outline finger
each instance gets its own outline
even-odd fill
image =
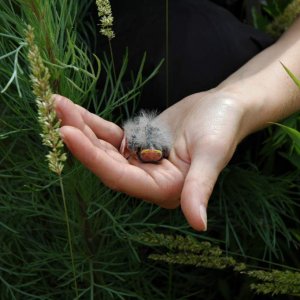
[[[206,210],[208,201],[210,197],[219,174],[218,170],[216,169],[206,162],[202,161],[196,161],[198,162],[193,162],[184,183],[184,185],[181,196],[181,207],[184,214],[190,225],[196,230],[202,231],[206,231],[207,227],[207,214]]]
[[[195,148],[197,149],[192,158],[191,165],[185,180],[181,196],[181,205],[183,213],[192,227],[197,230],[204,231],[207,229],[207,215],[206,210],[208,202],[218,177],[220,173],[225,166],[232,154],[228,149],[228,145],[220,145],[216,142],[209,145],[203,143]]]
[[[78,111],[78,106],[73,103],[72,101],[67,98],[60,95],[53,95],[55,104],[55,107],[57,115],[61,121],[62,125],[66,125],[75,127],[79,129],[94,143],[96,143],[98,139],[94,133],[85,122],[79,110]]]
[[[123,156],[115,150],[107,149],[102,149],[94,145],[79,129],[68,126],[63,126],[61,129],[61,133],[64,141],[75,157],[79,160],[102,180],[104,184],[115,190],[121,191],[135,197],[145,199],[155,203],[157,201],[161,198],[161,189],[152,177],[143,170],[135,166],[129,164]]]
[[[91,113],[85,109],[78,105],[76,105],[78,108],[83,118],[86,123],[93,131],[97,136],[100,139],[107,141],[119,149],[124,134],[122,129],[117,125],[112,122],[106,120],[96,115]]]
[[[64,97],[59,95],[55,95],[56,109],[59,115],[62,115],[63,125],[70,125],[78,128],[82,130],[86,133],[90,130],[83,126],[82,122],[89,127],[93,133],[100,139],[104,140],[108,142],[117,148],[119,148],[123,137],[123,131],[120,127],[113,123],[105,120],[96,115],[91,113],[87,110],[80,106],[75,104],[70,100]]]

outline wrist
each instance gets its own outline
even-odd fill
[[[233,80],[225,81],[219,85],[216,89],[218,92],[230,94],[244,109],[245,113],[244,119],[247,124],[245,124],[246,134],[253,132],[268,126],[270,122],[277,122],[300,110],[300,90],[292,80],[282,66],[279,61],[273,63],[267,68],[251,76],[244,78],[238,78],[238,76]]]
[[[266,116],[266,111],[267,95],[264,88],[249,82],[249,80],[241,80],[236,82],[224,85],[222,84],[214,89],[214,93],[220,98],[224,99],[224,101],[230,101],[231,105],[235,107],[238,112],[239,110],[240,118],[240,126],[239,130],[238,143],[248,135],[267,126],[269,121],[267,121]]]

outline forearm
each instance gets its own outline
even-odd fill
[[[267,125],[268,122],[280,120],[297,111],[300,110],[300,91],[285,71],[281,64],[282,63],[286,66],[298,77],[300,77],[300,18],[298,18],[291,28],[273,45],[263,51],[252,59],[246,64],[217,87],[216,90],[231,94],[233,93],[236,97],[237,101],[241,101],[247,112],[244,123],[244,133],[241,135],[246,135]]]

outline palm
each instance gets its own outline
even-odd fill
[[[109,143],[99,139],[99,145],[94,149],[96,158],[92,169],[103,181],[107,185],[112,188],[126,193],[135,197],[153,202],[163,207],[170,208],[178,206],[181,192],[184,180],[184,170],[181,170],[170,161],[165,159],[164,159],[158,164],[145,164],[133,157],[127,160],[120,153],[117,148]],[[109,176],[105,175],[109,172]]]

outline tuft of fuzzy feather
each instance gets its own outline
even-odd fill
[[[164,153],[164,157],[167,157],[169,153],[172,146],[172,137],[171,133],[166,124],[156,118],[157,114],[154,112],[147,112],[143,110],[137,115],[133,118],[126,121],[123,125],[124,133],[127,143],[127,148],[132,152],[136,153],[141,150],[146,149],[160,150]]]

